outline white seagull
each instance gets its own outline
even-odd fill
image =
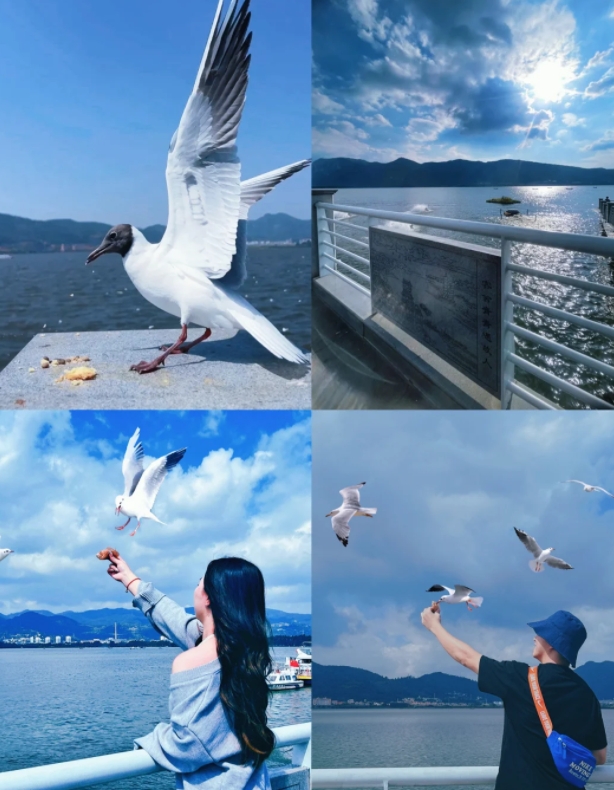
[[[152,245],[136,227],[122,223],[109,230],[99,247],[87,257],[88,264],[104,254],[114,252],[122,256],[126,272],[141,295],[157,307],[179,318],[182,331],[177,341],[151,362],[141,362],[130,367],[140,373],[155,371],[171,353],[185,353],[210,336],[212,329],[245,329],[275,356],[296,363],[306,363],[307,357],[236,291],[245,278],[246,224],[249,208],[282,181],[310,164],[304,160],[243,182],[236,141],[247,89],[250,42],[248,0],[237,9],[238,0],[232,0],[223,21],[221,15],[224,0],[219,0],[212,28],[193,89],[169,148],[166,172],[169,206],[167,229],[160,243]],[[195,341],[185,345],[190,322],[205,330]]]
[[[483,602],[483,597],[472,597],[473,590],[467,586],[459,585],[455,585],[453,589],[442,585],[436,584],[429,588],[426,592],[440,592],[447,591],[448,594],[441,597],[438,602],[442,603],[455,604],[466,603],[467,607],[469,611],[481,606]]]
[[[10,553],[14,553],[14,551],[10,549],[0,549],[0,562],[6,558]]]
[[[343,546],[347,547],[350,532],[349,521],[354,516],[359,516],[372,517],[377,513],[377,508],[361,508],[360,503],[360,496],[359,489],[367,484],[363,482],[356,485],[347,487],[340,490],[343,500],[342,505],[338,508],[328,513],[326,517],[332,517],[332,527]]]
[[[602,487],[590,485],[579,480],[572,479],[564,482],[571,483],[577,483],[583,486],[583,490],[588,493],[598,491],[603,493],[612,498],[614,498],[614,495],[612,494]]]
[[[151,511],[161,485],[167,474],[184,456],[186,448],[172,452],[155,460],[144,471],[143,464],[143,447],[139,440],[140,430],[138,427],[129,441],[122,464],[122,471],[125,483],[124,494],[116,497],[116,515],[122,513],[128,517],[128,522],[115,528],[122,531],[130,522],[132,518],[137,518],[137,528],[129,534],[133,537],[140,526],[141,519],[147,518],[163,524]]]
[[[530,536],[525,532],[514,527],[516,534],[528,551],[533,554],[534,559],[529,561],[529,566],[535,573],[544,571],[544,563],[554,568],[563,569],[573,569],[573,567],[561,559],[552,556],[553,548],[542,549],[533,537]]]

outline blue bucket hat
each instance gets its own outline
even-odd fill
[[[587,632],[582,622],[575,616],[569,612],[563,610],[559,610],[545,620],[528,623],[530,627],[565,659],[574,667],[576,666],[577,656],[579,650],[587,638]]]

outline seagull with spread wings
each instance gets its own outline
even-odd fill
[[[144,453],[142,445],[139,440],[140,430],[138,427],[129,441],[122,464],[122,470],[125,485],[123,495],[117,496],[115,502],[117,516],[121,513],[129,517],[126,523],[115,528],[122,531],[130,522],[132,518],[137,518],[137,527],[129,535],[134,536],[139,528],[142,519],[147,518],[163,524],[151,511],[160,488],[168,472],[179,463],[185,454],[186,448],[172,452],[155,460],[144,470],[143,465],[143,459]]]
[[[353,516],[363,516],[371,518],[377,513],[377,508],[362,508],[360,505],[360,488],[367,484],[363,482],[356,485],[347,487],[340,490],[343,500],[340,507],[328,513],[325,517],[332,517],[332,527],[336,534],[338,539],[342,543],[345,548],[348,544],[350,529],[349,522]]]
[[[576,483],[582,485],[584,492],[601,492],[614,499],[614,495],[609,492],[605,489],[601,487],[591,485],[579,480],[572,479],[564,482],[571,483]]]
[[[553,548],[542,549],[534,538],[530,536],[525,532],[514,527],[516,534],[528,551],[533,554],[534,559],[529,561],[529,567],[535,572],[542,572],[545,564],[557,569],[573,569],[573,567],[563,560],[552,556]]]
[[[160,243],[152,245],[139,230],[130,224],[120,224],[110,229],[99,247],[88,256],[86,264],[114,251],[122,256],[126,272],[141,295],[157,307],[179,318],[181,327],[180,338],[153,361],[137,363],[130,368],[140,373],[150,373],[162,365],[170,354],[185,353],[210,336],[212,329],[245,329],[275,356],[296,363],[306,363],[307,357],[236,291],[246,277],[246,224],[249,208],[282,181],[307,166],[310,161],[304,160],[242,182],[236,140],[245,100],[250,59],[249,0],[238,6],[238,0],[231,0],[227,13],[222,20],[223,0],[219,0],[214,21],[195,84],[170,145],[166,169],[169,209],[167,228]],[[186,345],[188,327],[191,323],[205,329],[199,337]]]
[[[483,597],[476,596],[472,596],[473,590],[467,586],[459,585],[455,585],[453,589],[442,585],[436,584],[429,588],[426,592],[440,592],[447,591],[448,594],[442,596],[437,603],[459,604],[465,602],[469,611],[481,606],[483,602]]]

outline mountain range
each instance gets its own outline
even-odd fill
[[[368,188],[391,187],[453,187],[557,185],[614,185],[614,169],[575,167],[508,159],[486,162],[460,159],[442,162],[419,163],[405,158],[400,158],[392,162],[384,163],[347,158],[317,159],[312,166],[312,184],[314,188]]]
[[[444,704],[482,705],[497,702],[499,698],[480,692],[476,681],[468,678],[437,672],[417,677],[407,677],[391,679],[366,670],[347,666],[327,666],[314,663],[312,689],[314,698],[326,697],[342,702],[351,700],[384,703],[400,702],[410,698],[414,700],[436,700]],[[582,677],[601,701],[614,700],[614,661],[588,662],[577,669],[578,675]]]
[[[0,615],[0,640],[21,637],[38,636],[42,637],[71,636],[73,640],[107,639],[113,636],[116,623],[118,639],[159,639],[159,635],[151,626],[145,617],[137,609],[113,608],[104,608],[81,612],[67,611],[57,614],[44,610],[29,610],[8,615]],[[311,633],[311,615],[305,614],[289,613],[274,609],[268,609],[267,614],[274,637],[293,637]],[[189,607],[185,611],[193,614],[193,608]]]
[[[107,224],[94,222],[78,222],[70,219],[42,220],[33,220],[0,213],[0,252],[5,253],[36,252],[51,252],[61,250],[63,244],[66,251],[74,247],[80,250],[93,249],[98,246],[111,226]],[[248,241],[273,243],[291,240],[297,242],[311,237],[311,221],[299,219],[283,213],[265,215],[255,220],[248,220]],[[166,227],[158,224],[141,229],[148,240],[153,243],[160,242]]]

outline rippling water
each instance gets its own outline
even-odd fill
[[[90,267],[84,266],[86,252],[16,255],[12,258],[0,260],[0,370],[39,332],[105,331],[156,328],[169,328],[169,343],[175,339],[179,331],[178,319],[154,307],[137,292],[126,274],[119,256],[113,255],[105,256]],[[240,292],[295,344],[309,350],[311,342],[310,293],[311,261],[311,247],[255,247],[248,249],[248,278]]]
[[[614,194],[614,186],[602,187],[529,187],[475,188],[434,188],[339,190],[334,197],[335,203],[406,212],[419,205],[428,206],[434,216],[507,224],[550,231],[569,232],[596,236],[601,235],[598,198]],[[525,275],[514,274],[514,290],[518,294],[614,327],[614,298],[587,292],[561,284],[539,280]],[[512,259],[515,263],[608,285],[614,285],[614,265],[603,258],[574,252],[516,243],[512,245]],[[513,319],[520,325],[607,363],[614,364],[614,343],[592,332],[516,306]],[[517,349],[523,357],[594,394],[614,393],[614,382],[605,376],[524,340],[517,340]],[[566,408],[577,408],[581,404],[518,370],[518,378]],[[486,203],[487,198],[504,195],[519,199],[521,203],[512,207],[524,213],[516,218],[501,218],[499,205]],[[499,240],[425,228],[424,233],[445,236],[499,248]],[[354,218],[353,223],[365,225],[365,218]],[[345,228],[342,233],[351,235],[358,232]]]
[[[2,690],[0,709],[0,770],[4,771],[131,750],[134,738],[147,733],[160,721],[168,721],[168,686],[172,661],[179,650],[172,648],[115,649],[103,648],[82,649],[0,649],[0,675]],[[269,714],[272,727],[311,721],[311,688],[273,694]],[[118,790],[170,790],[175,787],[174,776],[165,772],[112,784]],[[273,753],[270,763],[277,765],[289,762],[288,749]],[[295,652],[295,648],[277,648],[273,651],[278,660]]]
[[[312,768],[459,766],[498,766],[503,728],[503,711],[499,709],[411,709],[346,710],[313,710]],[[608,741],[614,744],[614,710],[602,710]],[[597,787],[612,790],[614,785],[609,783]],[[449,785],[445,790],[456,790],[456,786]],[[614,761],[611,754],[607,762]],[[475,786],[469,790],[482,790]]]

